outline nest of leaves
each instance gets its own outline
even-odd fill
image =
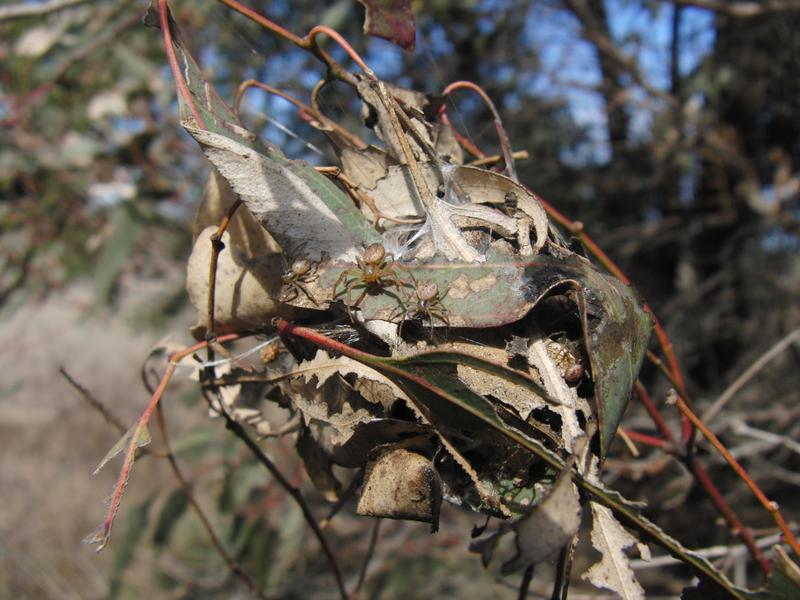
[[[425,521],[436,531],[441,500],[505,519],[518,534],[518,555],[504,564],[508,571],[526,567],[568,546],[580,523],[581,500],[568,476],[554,489],[560,470],[525,447],[535,445],[597,483],[600,461],[624,410],[649,337],[650,322],[630,288],[596,270],[586,259],[572,252],[547,217],[536,196],[514,180],[513,159],[507,156],[506,172],[466,165],[452,128],[440,117],[441,100],[379,81],[369,73],[355,80],[364,122],[382,145],[369,145],[311,107],[304,107],[310,123],[328,135],[341,165],[322,171],[290,159],[241,128],[235,115],[219,102],[206,103],[197,93],[194,115],[186,104],[183,123],[215,167],[196,223],[196,240],[188,271],[188,290],[200,318],[193,332],[198,339],[214,334],[278,330],[278,338],[264,343],[264,368],[258,375],[234,366],[216,382],[220,393],[215,407],[266,436],[277,430],[292,431],[311,479],[325,497],[337,502],[344,488],[334,467],[352,469],[359,480],[358,514]],[[264,402],[276,402],[293,413],[288,425],[269,423],[260,413]],[[499,531],[474,544],[488,562]],[[184,53],[189,88],[205,85]],[[215,262],[213,312],[209,311],[209,266]],[[239,202],[243,203],[221,236],[218,226]]]
[[[592,512],[592,541],[603,557],[583,575],[592,583],[631,598],[644,596],[627,561],[625,549],[639,542],[616,521],[615,514],[689,564],[709,582],[732,590],[723,576],[645,519],[636,506],[601,486],[599,469],[630,397],[653,324],[633,290],[574,252],[552,225],[537,196],[516,181],[513,156],[494,108],[480,88],[462,81],[447,88],[442,97],[430,97],[380,81],[339,38],[365,73],[354,75],[328,64],[337,78],[350,84],[360,100],[363,122],[376,144],[369,144],[319,111],[317,99],[328,79],[316,86],[309,106],[291,98],[302,117],[328,137],[339,160],[338,166],[319,168],[288,158],[244,128],[239,118],[206,81],[179,39],[170,40],[165,7],[159,19],[175,64],[183,125],[214,165],[195,224],[195,242],[188,266],[187,289],[199,316],[193,334],[202,343],[172,357],[169,370],[142,417],[106,458],[127,449],[126,459],[106,520],[94,540],[105,545],[138,447],[148,442],[147,423],[178,361],[203,346],[215,351],[195,366],[213,414],[225,418],[230,429],[263,438],[292,435],[309,476],[324,498],[340,505],[356,494],[359,515],[428,522],[435,532],[442,501],[501,519],[498,528],[476,531],[473,548],[487,562],[500,559],[504,572],[526,569],[559,553],[568,565],[584,510]],[[504,155],[467,165],[457,135],[443,114],[444,96],[457,89],[473,89],[490,103]],[[219,342],[258,336],[263,340],[241,354],[231,354]],[[270,403],[289,410],[285,423],[271,422],[266,416]],[[246,82],[238,94],[253,86],[287,96],[260,83]],[[497,544],[502,537],[514,539],[510,551]],[[243,435],[257,455],[258,445]]]

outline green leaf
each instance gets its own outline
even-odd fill
[[[145,532],[148,522],[149,510],[153,500],[152,496],[141,504],[131,507],[127,512],[122,535],[120,540],[116,547],[109,587],[109,596],[112,600],[118,596],[122,586],[122,575],[132,561],[136,546]]]
[[[772,573],[766,586],[761,590],[754,592],[747,592],[744,596],[750,600],[795,600],[800,597],[800,566],[789,558],[780,546],[775,546],[776,556],[772,564]]]
[[[170,537],[174,527],[177,522],[185,512],[188,506],[188,497],[182,488],[178,488],[169,496],[159,514],[153,535],[153,544],[158,548],[162,547],[168,543]]]
[[[277,147],[265,143],[243,128],[233,112],[204,78],[199,67],[179,42],[175,48],[186,79],[193,107],[179,94],[182,124],[203,148],[208,157],[239,195],[248,208],[290,254],[310,239],[315,239],[315,251],[326,251],[330,257],[341,255],[343,245],[355,253],[358,245],[379,241],[380,237],[348,196],[325,176],[303,161],[287,159]],[[203,123],[199,123],[191,108],[196,110]],[[333,244],[332,248],[325,248],[325,239]],[[316,226],[314,233],[309,233],[308,227]]]

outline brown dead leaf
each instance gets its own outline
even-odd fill
[[[363,487],[357,508],[357,514],[378,517],[413,520],[431,523],[432,530],[436,532],[442,496],[442,485],[438,474],[428,457],[400,448],[387,451],[367,466]]]
[[[226,248],[219,255],[216,277],[215,306],[215,319],[218,326],[217,333],[261,327],[279,313],[286,314],[287,307],[281,307],[276,299],[280,296],[281,276],[283,269],[281,254],[269,253],[257,256],[246,256],[232,242],[230,234],[226,232],[221,239]],[[192,331],[195,337],[202,338],[208,325],[208,293],[209,271],[212,247],[210,238],[218,227],[210,225],[197,236],[187,269],[187,289],[190,300],[198,314],[198,321]]]

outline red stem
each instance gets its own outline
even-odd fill
[[[461,89],[466,89],[477,93],[488,107],[493,116],[493,120],[500,144],[508,176],[516,181],[517,179],[514,161],[508,137],[499,114],[493,102],[487,93],[479,86],[473,82],[461,80],[451,83],[443,90],[442,95],[447,96],[454,91]]]
[[[670,444],[670,442],[661,438],[656,437],[625,428],[625,433],[630,439],[652,447],[667,451]]]
[[[202,129],[207,129],[206,125],[195,105],[193,98],[185,80],[174,48],[170,23],[168,3],[167,0],[158,0],[158,12],[160,25],[162,33],[162,38],[169,64],[179,92],[188,106],[198,126]]]

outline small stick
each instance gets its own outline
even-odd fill
[[[351,595],[353,599],[357,598],[359,592],[365,580],[370,561],[373,557],[379,535],[379,531],[382,520],[380,518],[376,518],[373,526],[369,543],[359,574],[356,586]]]
[[[797,328],[788,334],[764,353],[733,382],[728,387],[704,413],[701,417],[704,423],[709,423],[740,390],[766,365],[795,341],[800,338],[800,328]]]
[[[694,426],[714,447],[723,457],[729,465],[745,483],[762,506],[766,509],[782,532],[786,542],[792,549],[796,556],[800,556],[800,544],[789,527],[780,511],[777,503],[768,499],[760,488],[717,437],[691,409],[679,393],[672,392],[671,399],[681,412],[691,421]]]
[[[188,502],[198,518],[212,545],[225,562],[232,573],[242,581],[254,595],[263,600],[267,599],[268,597],[227,551],[215,531],[211,523],[193,494],[191,485],[182,472],[178,464],[177,459],[171,447],[167,431],[163,408],[160,403],[157,408],[157,421],[162,437],[162,441],[166,450],[166,457],[182,491],[186,496]]]

